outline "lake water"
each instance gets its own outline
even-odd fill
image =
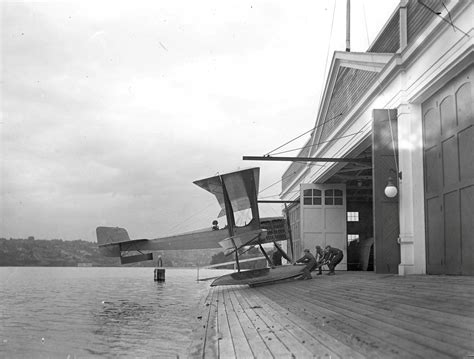
[[[199,313],[198,303],[209,291],[210,281],[197,281],[197,269],[166,269],[166,282],[154,282],[154,268],[134,268],[122,267],[106,268],[36,267],[0,267],[0,358],[21,358],[132,357],[136,358],[147,357],[185,357],[192,340],[192,331],[196,326]],[[210,269],[200,271],[199,276],[203,278],[224,274]]]

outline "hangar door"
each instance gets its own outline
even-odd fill
[[[340,264],[335,268],[339,270],[347,270],[347,237],[346,214],[346,189],[345,184],[301,184],[300,203],[300,224],[302,249],[307,248],[314,254],[316,245],[320,245],[323,249],[327,245],[341,249],[344,253],[344,257]]]
[[[474,66],[473,66],[451,81],[422,105],[423,119],[424,168],[425,174],[424,182],[425,198],[427,265],[427,274],[458,274],[474,275],[474,109],[473,88]]]

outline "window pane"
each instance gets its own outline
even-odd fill
[[[325,204],[328,205],[333,205],[333,198],[331,197],[326,197],[325,200]]]
[[[351,222],[355,222],[359,221],[359,212],[347,212],[347,221]]]
[[[343,203],[343,201],[341,197],[336,197],[335,200],[335,205],[342,205]]]
[[[342,190],[336,189],[334,193],[335,193],[335,197],[336,196],[342,197],[343,193]]]
[[[325,193],[326,196],[332,197],[333,195],[333,190],[326,190]]]
[[[312,195],[312,191],[311,189],[307,189],[303,191],[303,193],[306,198],[306,196],[310,196]]]
[[[312,203],[311,198],[304,198],[304,205],[311,205]]]
[[[314,198],[313,201],[313,205],[321,205],[321,199],[319,196],[318,198]]]
[[[314,189],[313,191],[313,195],[316,197],[321,197],[322,192],[320,191],[322,190]]]

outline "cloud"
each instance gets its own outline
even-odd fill
[[[232,170],[254,166],[261,167],[261,189],[276,183],[265,195],[278,195],[278,180],[289,163],[259,163],[242,161],[242,155],[263,154],[306,131],[314,124],[324,73],[326,49],[344,47],[344,26],[334,26],[333,39],[329,38],[333,1],[304,1],[297,4],[271,1],[175,1],[166,3],[151,1],[132,3],[128,1],[70,1],[48,2],[6,2],[2,4],[2,30],[3,62],[1,145],[2,192],[0,236],[75,239],[95,240],[94,228],[98,225],[126,226],[132,235],[153,237],[161,233],[176,232],[208,226],[219,210],[214,197],[192,184],[193,180]],[[279,206],[262,206],[262,215],[279,215]]]

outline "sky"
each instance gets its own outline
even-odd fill
[[[308,131],[314,126],[328,67],[334,51],[345,51],[346,0],[270,1],[227,0],[119,1],[0,1],[1,84],[0,89],[0,237],[96,241],[96,226],[117,226],[127,228],[131,238],[154,238],[209,227],[220,210],[214,196],[194,185],[193,181],[227,172],[256,166],[261,168],[259,199],[279,199],[281,177],[290,162],[243,161],[241,156],[261,156]],[[351,0],[351,51],[365,51],[375,38],[399,2],[391,0]],[[281,205],[260,204],[260,216],[281,216]],[[308,133],[282,149],[298,149],[309,137]],[[297,151],[285,155],[297,156]]]

